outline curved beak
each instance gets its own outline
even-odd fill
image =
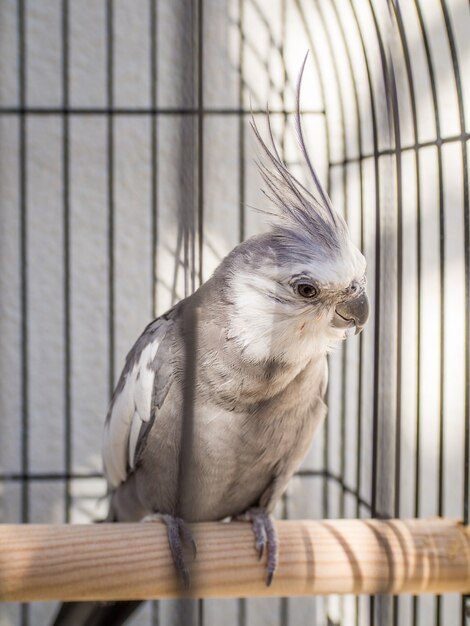
[[[343,329],[355,326],[356,330],[355,334],[361,332],[366,323],[369,316],[369,301],[366,292],[362,291],[358,296],[353,299],[341,303],[336,306],[334,316],[332,322],[331,322],[334,327]]]

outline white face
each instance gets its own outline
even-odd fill
[[[240,270],[232,280],[231,289],[236,311],[230,322],[229,336],[237,341],[246,357],[255,360],[277,357],[289,362],[297,362],[310,359],[313,354],[325,352],[346,336],[346,329],[333,326],[336,306],[342,301],[352,296],[354,289],[362,292],[364,288],[366,261],[357,248],[350,246],[347,256],[332,262],[313,262],[281,268],[271,264],[252,271]]]

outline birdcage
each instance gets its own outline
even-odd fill
[[[309,50],[301,99],[302,120],[312,159],[336,207],[346,216],[353,238],[367,258],[372,317],[362,334],[351,338],[329,357],[328,418],[276,511],[282,518],[426,518],[436,516],[469,521],[470,236],[468,170],[469,12],[465,0],[89,0],[0,1],[0,252],[2,264],[0,275],[0,521],[6,524],[88,522],[103,516],[105,487],[100,458],[101,433],[109,399],[128,350],[147,323],[204,282],[227,252],[243,239],[266,228],[265,216],[250,207],[265,208],[250,121],[252,115],[262,129],[267,102],[280,155],[301,180],[305,177],[292,124],[297,74],[305,53]],[[128,623],[137,625],[318,626],[466,626],[466,596],[451,594],[164,600],[147,602]],[[48,624],[57,606],[51,602],[5,603],[0,608],[1,626]]]

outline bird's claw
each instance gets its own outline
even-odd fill
[[[252,508],[236,518],[240,520],[251,522],[253,531],[255,538],[255,546],[258,553],[258,559],[261,560],[266,548],[267,554],[267,568],[266,585],[270,586],[272,582],[274,574],[277,568],[278,560],[278,540],[276,530],[271,516],[262,508]]]
[[[258,552],[258,560],[261,560],[263,556],[267,541],[267,535],[264,521],[263,514],[260,514],[253,517],[251,521],[253,530],[255,537],[255,542],[256,548]]]
[[[167,527],[168,540],[175,567],[182,582],[184,589],[188,590],[190,586],[190,573],[185,561],[184,548],[185,545],[190,546],[192,550],[193,560],[195,560],[197,555],[197,546],[190,528],[181,518],[165,514],[152,514],[143,518],[142,522],[149,522],[159,520],[163,521]]]

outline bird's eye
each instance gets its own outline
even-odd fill
[[[305,298],[312,298],[317,295],[317,290],[312,284],[308,283],[301,283],[297,285],[297,291],[299,295]]]

